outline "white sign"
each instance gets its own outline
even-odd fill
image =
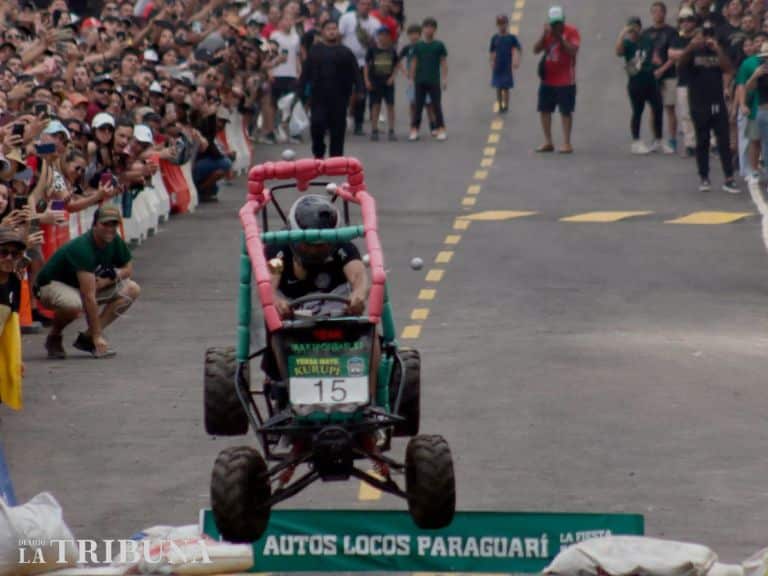
[[[290,379],[290,387],[289,392],[291,405],[319,405],[367,404],[369,400],[369,386],[368,377],[357,377],[335,378],[328,377],[322,378],[317,377],[313,378],[298,377]]]

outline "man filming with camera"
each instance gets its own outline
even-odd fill
[[[67,356],[62,343],[62,330],[84,311],[88,322],[88,330],[79,334],[73,345],[77,349],[90,353],[96,358],[104,358],[116,355],[103,335],[103,330],[128,309],[140,294],[140,286],[130,279],[133,271],[132,259],[129,249],[117,232],[122,220],[119,207],[103,204],[95,214],[92,229],[61,247],[50,259],[37,276],[36,288],[40,302],[55,313],[52,327],[45,344],[49,358],[62,359]]]
[[[710,136],[714,131],[725,180],[722,188],[726,193],[736,194],[740,192],[734,178],[734,169],[730,144],[729,119],[725,96],[723,75],[732,73],[732,65],[724,49],[717,40],[715,22],[707,18],[681,55],[678,66],[685,71],[689,79],[689,104],[696,137],[696,158],[700,180],[699,191],[706,192],[711,189],[709,177],[709,158]]]

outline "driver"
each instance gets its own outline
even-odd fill
[[[290,244],[268,246],[266,250],[275,298],[275,305],[282,318],[290,318],[293,314],[289,301],[314,293],[336,294],[350,298],[345,313],[352,316],[360,316],[364,313],[368,291],[368,280],[365,266],[355,245],[349,241],[336,244],[299,242]],[[291,229],[333,229],[338,226],[339,214],[335,206],[325,197],[317,194],[307,194],[298,199],[290,209],[289,220]]]

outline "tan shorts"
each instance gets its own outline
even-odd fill
[[[677,100],[677,78],[668,78],[660,81],[660,89],[663,106],[668,107],[675,107]]]
[[[60,309],[79,310],[83,309],[81,294],[79,290],[68,285],[57,281],[53,281],[39,289],[39,298],[43,306],[52,310]],[[111,302],[119,298],[131,280],[121,280],[116,284],[105,288],[99,291],[96,298],[98,304],[103,304]]]

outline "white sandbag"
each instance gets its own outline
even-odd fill
[[[152,181],[151,190],[153,191],[158,203],[158,212],[160,219],[160,223],[165,222],[169,219],[171,208],[170,198],[162,178],[163,177],[159,169],[152,177]]]
[[[147,235],[152,236],[156,233],[160,222],[160,216],[159,212],[160,208],[158,200],[154,189],[150,186],[146,186],[140,195],[147,214]]]
[[[744,568],[740,565],[734,565],[718,563],[715,563],[709,571],[708,570],[707,576],[744,576]]]
[[[213,575],[248,571],[254,564],[252,545],[236,545],[214,541],[201,533],[197,524],[177,527],[169,526],[155,526],[143,530],[134,537],[139,539],[137,543],[139,560],[126,562],[119,558],[113,558],[112,567],[123,569],[132,574]]]
[[[561,552],[543,572],[548,575],[571,576],[630,576],[634,575],[655,576],[705,576],[717,561],[717,555],[710,549],[701,545],[634,536],[616,536],[588,540],[572,546]]]
[[[765,576],[768,572],[768,548],[764,548],[751,556],[746,560],[742,564],[744,576]]]
[[[227,141],[231,150],[236,153],[231,169],[234,174],[240,175],[245,173],[250,168],[250,151],[243,128],[243,120],[242,115],[236,111],[230,114],[230,120],[226,125],[225,132]]]
[[[76,565],[77,553],[73,534],[64,522],[60,505],[50,493],[45,492],[35,496],[24,505],[9,507],[0,497],[0,576],[22,576],[41,573]],[[34,545],[26,545],[24,541],[34,541]],[[23,554],[26,563],[20,563]],[[66,542],[53,544],[54,540]]]
[[[302,135],[309,126],[310,124],[309,118],[302,103],[298,102],[293,108],[291,114],[289,122],[289,132],[291,136],[295,136]]]
[[[79,216],[77,212],[69,213],[69,235],[70,239],[73,239],[80,235],[80,221]]]

